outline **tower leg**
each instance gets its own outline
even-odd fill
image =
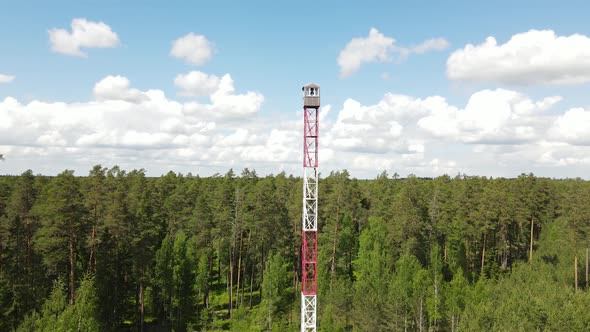
[[[302,249],[302,287],[301,310],[301,332],[315,332],[317,328],[317,262],[318,192],[318,140],[319,136],[318,117],[318,107],[310,107],[304,106],[304,152],[303,165],[304,169],[303,180]]]

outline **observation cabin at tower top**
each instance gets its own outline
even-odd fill
[[[312,84],[305,85],[302,89],[303,91],[304,107],[317,108],[320,106],[320,88],[318,85],[311,83]]]

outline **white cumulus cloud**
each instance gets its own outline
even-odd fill
[[[184,36],[173,41],[173,45],[171,50],[170,55],[183,60],[190,64],[199,66],[204,64],[212,58],[214,46],[204,35],[197,35],[192,32]]]
[[[447,106],[443,98],[434,96],[423,99],[402,95],[387,93],[377,104],[365,106],[353,99],[347,99],[340,110],[334,123],[324,122],[322,131],[323,135],[322,141],[323,145],[332,151],[348,154],[366,154],[366,157],[358,159],[365,161],[371,158],[383,158],[400,162],[400,158],[405,158],[402,162],[421,160],[425,151],[424,136],[416,127],[416,121],[420,118],[431,114],[434,110]]]
[[[195,116],[201,118],[221,119],[232,120],[238,120],[250,117],[258,113],[264,100],[263,95],[259,93],[250,91],[243,94],[236,94],[233,80],[229,74],[225,74],[220,79],[216,90],[209,97],[210,103],[206,104],[197,102],[188,102],[184,104],[184,111],[186,115],[190,117]]]
[[[430,39],[414,47],[405,47],[397,46],[394,38],[386,36],[374,28],[370,28],[369,35],[365,38],[354,38],[348,42],[337,58],[337,62],[340,68],[340,76],[343,78],[347,77],[358,71],[363,64],[368,63],[376,63],[391,62],[395,54],[399,54],[402,59],[407,57],[410,53],[421,54],[431,51],[447,49],[449,45],[447,41],[443,38]]]
[[[395,51],[395,38],[387,37],[374,28],[371,28],[367,38],[353,38],[340,53],[337,60],[340,70],[341,77],[345,77],[349,76],[358,70],[363,63],[376,62],[386,62],[391,61],[393,52]]]
[[[498,89],[496,90],[484,90],[473,93],[464,109],[450,106],[444,107],[420,119],[417,123],[418,127],[437,137],[459,140],[465,143],[472,143],[515,144],[538,139],[547,128],[547,121],[541,113],[562,99],[558,97],[549,97],[539,101],[534,101],[522,94],[508,90]]]
[[[95,22],[89,21],[83,18],[74,18],[71,23],[71,32],[64,29],[51,29],[48,31],[52,51],[72,56],[87,56],[80,48],[112,48],[117,46],[120,42],[117,33],[113,32],[110,26],[102,22]]]
[[[14,75],[0,74],[0,83],[9,83],[13,81],[14,81],[15,77]]]
[[[11,97],[5,98],[0,104],[0,150],[11,152],[11,156],[26,158],[43,155],[67,161],[52,167],[69,167],[78,164],[88,166],[92,163],[112,161],[121,165],[135,161],[144,167],[161,162],[183,163],[195,159],[216,162],[216,149],[227,151],[232,148],[242,148],[255,144],[261,144],[269,134],[255,130],[245,130],[238,128],[247,122],[236,124],[226,123],[221,120],[211,121],[197,115],[185,116],[182,104],[169,99],[159,90],[140,91],[129,87],[129,80],[121,76],[108,76],[96,83],[94,90],[96,100],[76,103],[34,101],[24,104]],[[231,152],[235,156],[241,151]]]
[[[329,146],[339,150],[369,153],[385,153],[395,148],[397,139],[401,137],[403,130],[403,126],[397,121],[392,109],[383,105],[379,106],[364,106],[352,99],[349,99],[344,102],[343,108],[339,113],[335,124],[331,127],[326,136]]]
[[[582,108],[574,108],[567,111],[562,115],[557,118],[549,132],[554,139],[576,145],[586,145],[590,146],[590,110],[586,110]]]
[[[148,99],[146,95],[140,91],[129,87],[130,82],[126,77],[109,75],[95,84],[93,92],[96,99],[99,100],[121,100],[133,103],[139,103]]]
[[[536,85],[540,84],[565,85],[582,84],[590,81],[590,38],[584,35],[578,34],[567,36],[557,36],[555,32],[550,30],[531,30],[527,32],[516,34],[507,42],[500,45],[494,37],[488,37],[483,43],[476,45],[469,44],[451,54],[447,61],[447,74],[450,79],[461,81],[488,82],[516,85]]]
[[[209,75],[199,71],[192,71],[186,74],[180,74],[175,78],[174,83],[180,90],[179,94],[182,96],[190,96],[194,97],[205,96],[209,96],[219,89],[220,78],[214,75]]]

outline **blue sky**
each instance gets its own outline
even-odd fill
[[[552,177],[582,176],[589,163],[590,138],[583,131],[590,118],[590,102],[586,92],[590,81],[587,14],[590,6],[587,2],[521,1],[385,2],[371,1],[346,4],[335,1],[298,2],[80,1],[32,2],[5,2],[0,13],[0,46],[0,74],[13,79],[0,84],[0,133],[0,151],[7,159],[0,163],[0,173],[16,174],[31,168],[38,173],[55,174],[68,167],[84,175],[95,163],[145,169],[153,176],[171,170],[207,175],[230,168],[254,167],[261,173],[300,173],[300,138],[298,133],[301,85],[312,81],[322,86],[322,105],[327,105],[321,141],[325,170],[348,168],[357,177],[372,177],[382,171],[431,176],[462,173],[496,176],[515,176],[525,171]],[[117,40],[110,47],[82,47],[83,57],[52,50],[49,30],[59,28],[71,33],[74,19],[106,24]],[[220,82],[225,74],[230,74],[232,91],[221,94],[242,97],[211,101],[215,93],[189,92],[175,83],[176,77],[198,71]],[[338,60],[355,38],[371,44],[371,28],[383,39],[384,60],[369,52],[356,70],[344,77]],[[173,42],[190,34],[204,37],[210,44],[211,56],[199,66],[171,55]],[[466,45],[481,46],[489,36],[495,38],[498,48],[469,53]],[[415,48],[432,39],[445,40],[440,46],[417,52]],[[242,104],[233,106],[239,116],[222,107],[229,99]],[[519,112],[518,104],[537,104],[535,109]],[[138,125],[147,114],[153,114],[153,123]],[[559,96],[559,100],[540,107],[543,99]],[[390,99],[385,96],[407,96],[412,102]],[[111,87],[102,92],[95,89],[100,81]],[[157,99],[149,90],[163,92],[165,100]],[[449,61],[456,52],[464,54],[463,60]],[[530,31],[551,31],[554,37],[535,34]],[[443,98],[444,105],[429,103],[433,97]],[[161,124],[182,122],[174,130]],[[566,40],[562,51],[559,40],[573,36],[583,36]],[[128,99],[131,92],[146,98]],[[507,43],[520,34],[520,42]]]

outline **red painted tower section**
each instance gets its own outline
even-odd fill
[[[317,271],[317,231],[303,231],[302,238],[302,293],[305,295],[316,295],[317,287],[317,277],[316,279]]]

